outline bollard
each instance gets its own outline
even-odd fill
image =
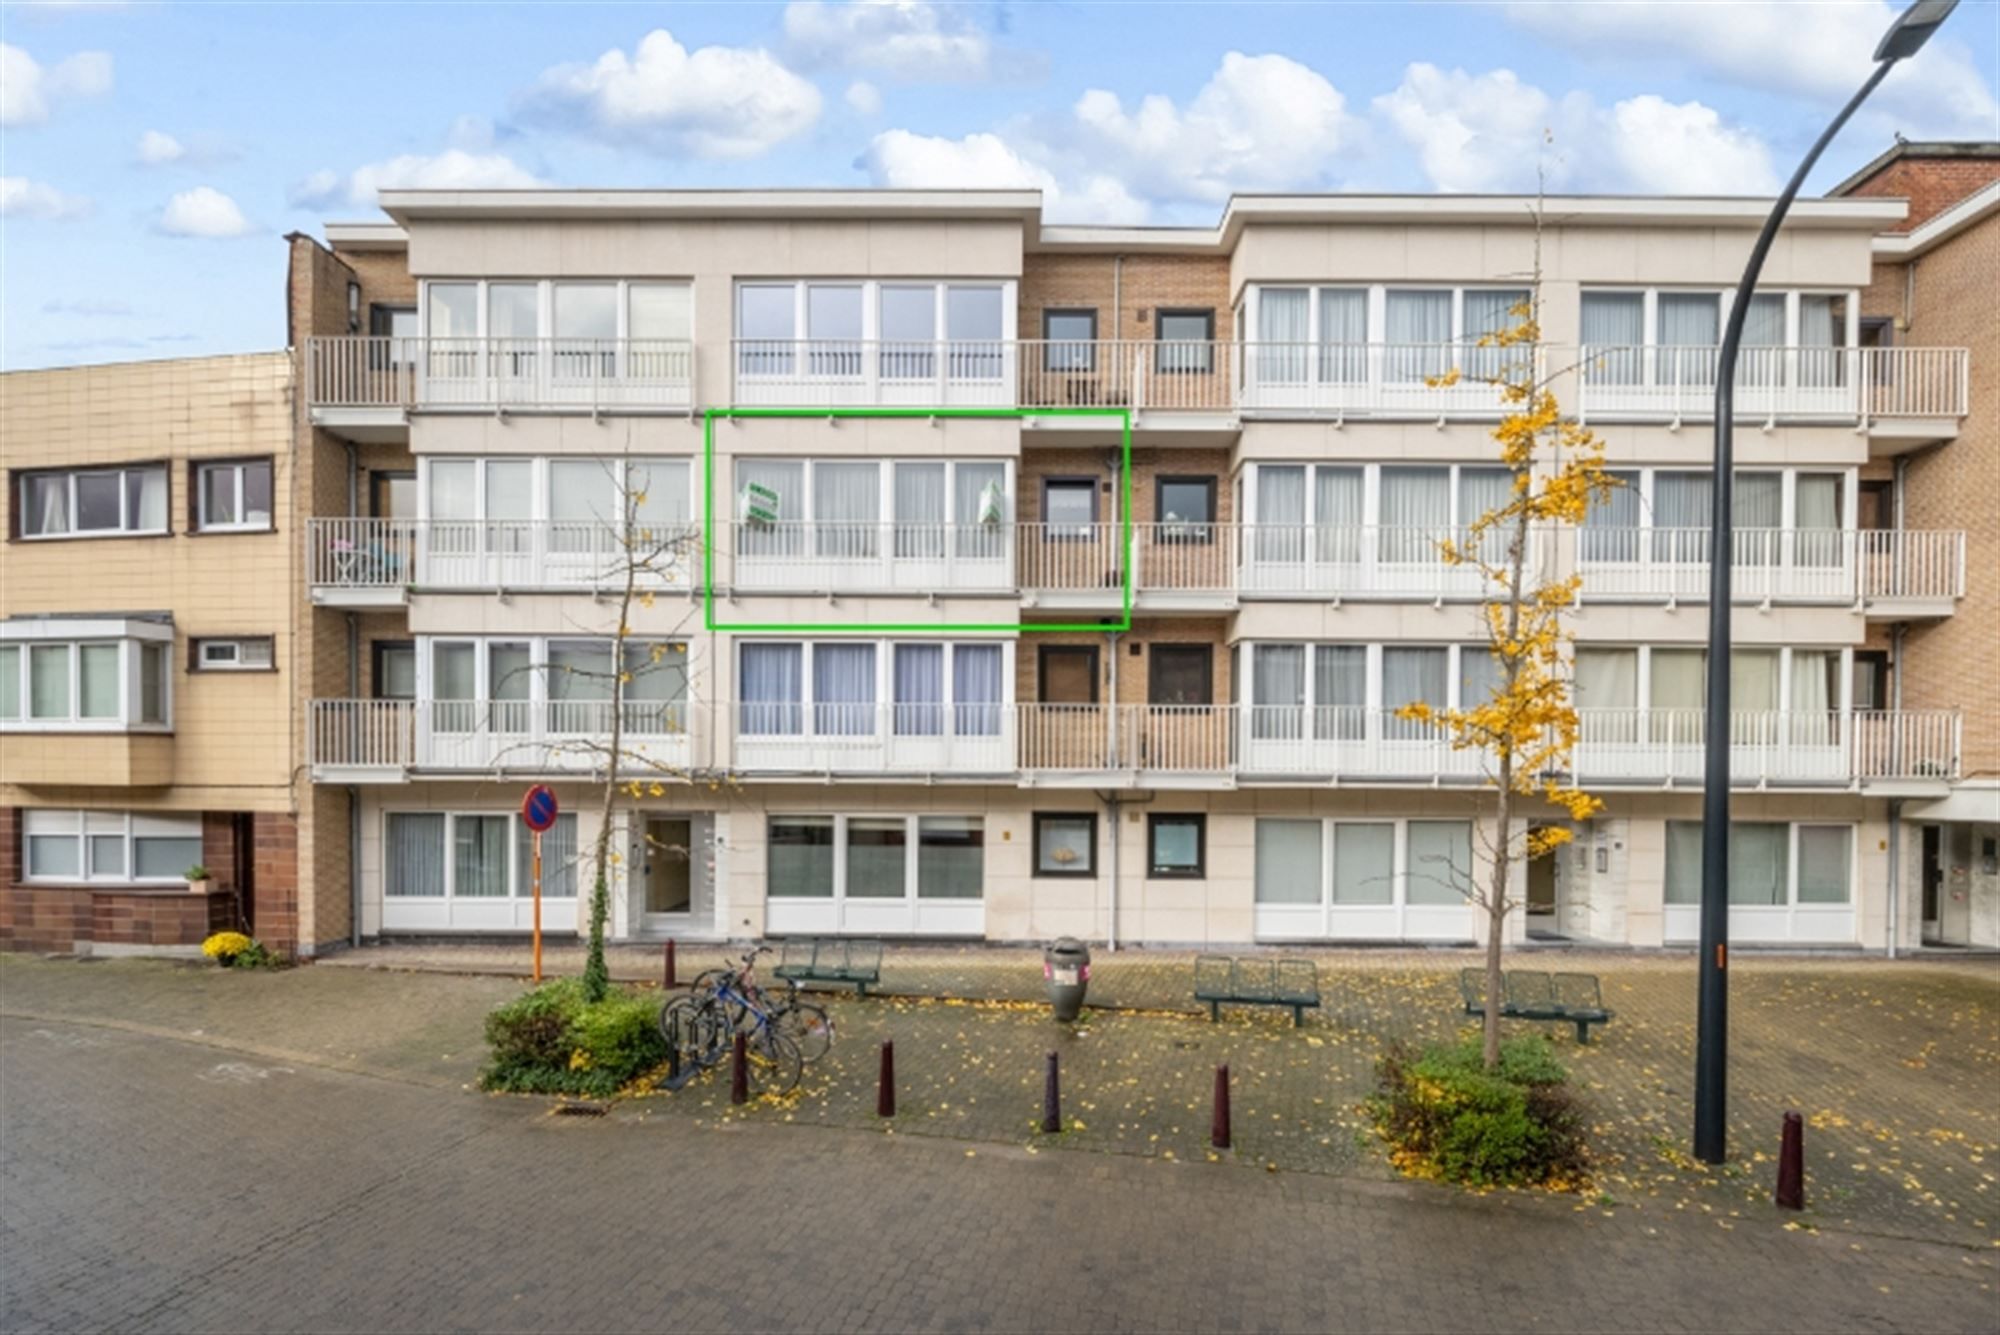
[[[1043,1116],[1040,1130],[1044,1133],[1054,1134],[1062,1130],[1060,1107],[1059,1070],[1059,1059],[1056,1051],[1047,1052]]]
[[[896,1102],[893,1041],[884,1041],[880,1046],[880,1057],[878,1083],[877,1116],[886,1118],[895,1116]]]
[[[748,1096],[748,1081],[746,1039],[744,1034],[739,1031],[733,1037],[731,1103],[738,1105],[746,1103]]]
[[[1229,1085],[1229,1065],[1221,1064],[1215,1068],[1211,1144],[1213,1148],[1219,1150],[1232,1149],[1230,1092]]]
[[[676,943],[670,938],[664,943],[663,954],[663,988],[669,990],[677,988]]]
[[[675,1013],[668,1028],[667,1039],[668,1048],[667,1063],[667,1073],[669,1082],[678,1081],[681,1074],[681,1022],[679,1014]]]
[[[1784,1115],[1775,1199],[1775,1204],[1780,1208],[1801,1211],[1804,1207],[1803,1162],[1803,1120],[1797,1111],[1789,1111]]]

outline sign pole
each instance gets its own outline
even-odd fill
[[[533,979],[538,986],[542,980],[542,835],[555,825],[558,814],[558,804],[555,793],[548,786],[539,784],[530,788],[523,799],[521,813],[524,824],[532,834],[533,958]]]
[[[532,864],[533,876],[533,979],[538,986],[542,980],[542,831],[534,831]]]

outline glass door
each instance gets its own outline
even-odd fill
[[[630,861],[631,891],[640,933],[647,935],[705,934],[713,930],[713,901],[706,861],[708,818],[700,816],[672,816],[634,814]]]

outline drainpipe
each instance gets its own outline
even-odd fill
[[[1104,799],[1108,814],[1109,837],[1110,911],[1107,927],[1106,950],[1111,953],[1117,951],[1119,894],[1121,870],[1120,846],[1121,838],[1121,804],[1115,788]],[[1110,735],[1108,759],[1114,772],[1121,765],[1118,693],[1118,652],[1120,636],[1117,632],[1108,632],[1108,680]]]
[[[358,947],[361,943],[361,803],[359,787],[349,785],[347,792],[349,801],[348,840],[349,847],[350,947]]]
[[[1898,958],[1897,942],[1899,922],[1900,880],[1900,832],[1902,820],[1903,799],[1891,799],[1888,804],[1888,856],[1889,862],[1887,880],[1888,919],[1886,937],[1886,955],[1891,960]]]
[[[1115,342],[1122,338],[1122,255],[1113,255],[1113,304],[1110,338]]]

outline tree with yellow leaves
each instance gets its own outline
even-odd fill
[[[1497,350],[1476,360],[1502,401],[1504,415],[1492,434],[1512,481],[1508,499],[1476,517],[1458,538],[1440,543],[1444,563],[1478,569],[1484,590],[1481,611],[1497,679],[1486,699],[1449,710],[1418,702],[1401,707],[1398,716],[1439,729],[1454,749],[1480,751],[1496,796],[1484,845],[1490,864],[1483,879],[1474,867],[1447,867],[1443,878],[1484,911],[1486,921],[1483,1056],[1488,1070],[1499,1063],[1503,939],[1507,916],[1526,902],[1515,895],[1515,867],[1549,855],[1572,838],[1568,827],[1547,824],[1517,836],[1512,827],[1518,809],[1537,800],[1578,821],[1590,818],[1603,804],[1568,780],[1580,722],[1571,700],[1567,622],[1576,604],[1580,577],[1549,578],[1537,569],[1537,539],[1554,525],[1581,525],[1589,509],[1617,485],[1604,468],[1604,443],[1562,411],[1543,365],[1540,320],[1540,208],[1536,209],[1535,265],[1527,299],[1510,310],[1508,327],[1479,337],[1476,346]],[[1461,382],[1463,369],[1432,379],[1434,387]]]

